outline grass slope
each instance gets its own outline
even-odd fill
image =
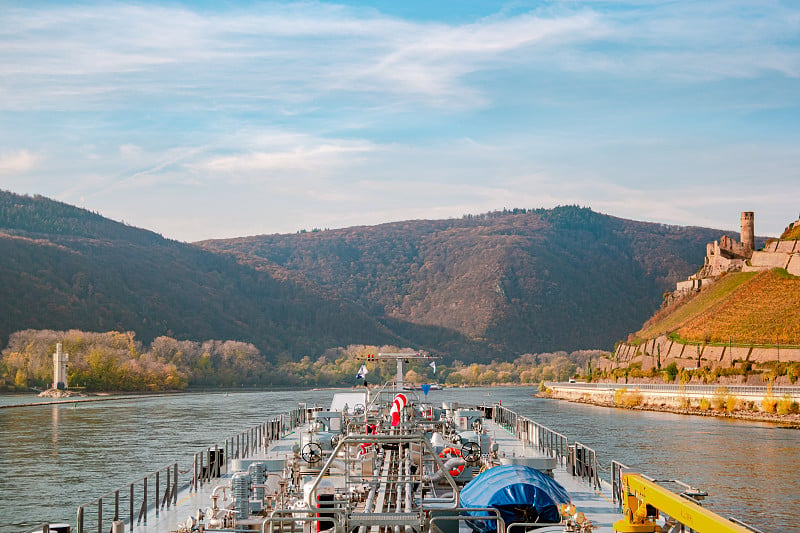
[[[796,224],[786,229],[786,231],[781,235],[781,240],[796,240],[800,239],[800,224]]]
[[[674,308],[670,308],[660,311],[645,323],[644,327],[635,334],[637,339],[647,339],[673,332],[698,315],[705,312],[726,298],[735,290],[754,277],[757,273],[733,273],[725,276],[715,284]]]
[[[683,338],[695,341],[726,342],[730,339],[735,343],[774,344],[776,340],[782,344],[800,345],[800,281],[800,277],[792,276],[782,269],[774,269],[758,274],[740,286],[727,297],[702,313],[697,315],[687,322],[677,332]]]
[[[755,273],[735,273],[726,275],[714,285],[674,308],[664,310],[657,314],[634,336],[638,339],[645,339],[668,333],[674,332],[682,339],[694,342],[730,342],[749,344],[775,344],[776,340],[783,344],[800,344],[800,277],[792,276],[782,269],[774,269],[765,272]]]

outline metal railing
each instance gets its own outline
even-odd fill
[[[622,484],[622,475],[623,471],[629,470],[629,467],[612,459],[611,466],[611,473],[612,499],[614,503],[621,507],[623,499]]]
[[[568,471],[574,476],[581,478],[597,490],[601,489],[602,480],[600,474],[601,470],[595,450],[577,441],[570,445],[567,437],[525,417],[519,415],[513,411],[500,405],[495,405],[492,414],[494,419],[526,444],[532,446],[542,453],[551,457],[555,457],[562,466],[566,466]],[[614,464],[620,464],[612,460],[612,488],[614,483]]]
[[[176,505],[178,492],[187,488],[195,491],[206,483],[227,473],[228,460],[248,457],[266,448],[269,444],[308,420],[308,410],[303,406],[225,439],[224,445],[214,445],[194,454],[192,467],[185,471],[179,471],[177,462],[168,465],[146,475],[118,489],[111,491],[77,508],[76,533],[88,533],[87,525],[92,524],[92,529],[100,533],[111,530],[113,522],[121,520],[132,533],[136,525],[147,524],[148,516],[158,516],[160,511]]]
[[[743,396],[765,396],[769,394],[777,398],[787,394],[791,397],[800,397],[800,386],[775,386],[771,388],[764,386],[738,385],[703,385],[687,384],[683,385],[638,383],[580,383],[546,382],[547,387],[606,390],[613,391],[625,388],[629,390],[636,389],[643,391],[683,394],[688,393],[713,395],[723,386],[728,394]]]
[[[573,476],[580,477],[590,483],[594,489],[601,489],[601,484],[598,467],[597,456],[595,450],[576,441],[570,448],[570,454],[568,464]]]
[[[569,443],[567,437],[525,417],[519,415],[513,411],[500,405],[495,405],[492,414],[492,418],[526,444],[551,457],[555,457],[563,465],[568,455]]]
[[[499,405],[494,405],[492,417],[494,421],[506,429],[513,434],[516,435],[518,414],[503,406],[498,404]]]
[[[76,529],[78,533],[87,532],[86,523],[95,522],[97,533],[102,533],[110,529],[110,524],[116,521],[127,521],[132,532],[134,525],[147,522],[148,513],[154,512],[157,517],[160,511],[177,504],[177,494],[180,487],[188,486],[189,482],[179,485],[179,475],[188,472],[179,472],[177,462],[161,468],[144,476],[122,488],[107,493],[87,504],[78,507]],[[104,526],[105,520],[110,523]]]

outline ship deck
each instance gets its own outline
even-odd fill
[[[611,485],[601,481],[601,488],[597,491],[590,483],[585,481],[580,477],[573,476],[563,464],[558,464],[553,470],[554,479],[566,489],[578,511],[582,511],[595,525],[600,526],[596,531],[600,533],[613,533],[613,523],[621,518],[619,508],[613,502]],[[547,457],[529,446],[503,427],[491,420],[486,420],[484,427],[492,433],[493,438],[499,443],[500,449],[505,451],[506,455],[511,455],[534,457]],[[561,527],[552,531],[562,531]]]
[[[199,485],[196,489],[185,487],[178,492],[176,504],[167,509],[161,509],[157,516],[150,512],[147,522],[136,525],[132,528],[127,524],[125,530],[134,533],[168,533],[173,532],[190,517],[195,516],[199,510],[203,511],[211,505],[211,495],[216,486],[228,484],[232,473],[231,462],[227,462],[220,478]],[[562,485],[570,495],[572,503],[590,519],[600,533],[613,533],[613,522],[621,518],[618,508],[612,501],[611,486],[603,481],[599,490],[580,477],[573,476],[564,465],[556,462],[553,471],[554,479]],[[538,458],[554,462],[552,458],[527,445],[516,436],[492,420],[486,420],[484,427],[492,436],[506,457]],[[306,426],[301,426],[279,440],[282,447],[300,443],[302,432],[306,430]],[[271,454],[262,451],[248,457],[248,461],[266,460]],[[545,532],[564,531],[561,526],[543,528],[537,531]],[[465,522],[461,522],[459,533],[472,532]],[[510,532],[521,531],[521,528],[512,528]],[[373,531],[378,532],[377,527],[372,527]]]

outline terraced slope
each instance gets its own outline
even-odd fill
[[[734,342],[762,344],[800,344],[800,277],[792,276],[782,269],[774,269],[759,273],[708,309],[696,315],[679,328],[678,333],[683,338],[694,340],[706,340],[712,342],[726,342],[730,339]]]
[[[640,339],[651,338],[661,334],[673,332],[683,339],[695,342],[729,342],[752,344],[800,344],[800,277],[792,276],[782,269],[774,269],[758,273],[735,273],[724,276],[719,282],[674,308],[658,312],[635,336]]]

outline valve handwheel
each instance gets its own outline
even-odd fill
[[[476,462],[480,457],[481,450],[479,445],[474,442],[468,441],[462,445],[461,449],[462,455],[467,462],[470,463]]]
[[[301,457],[308,463],[315,463],[319,461],[322,457],[322,448],[318,443],[314,442],[309,442],[302,447],[301,453]]]

